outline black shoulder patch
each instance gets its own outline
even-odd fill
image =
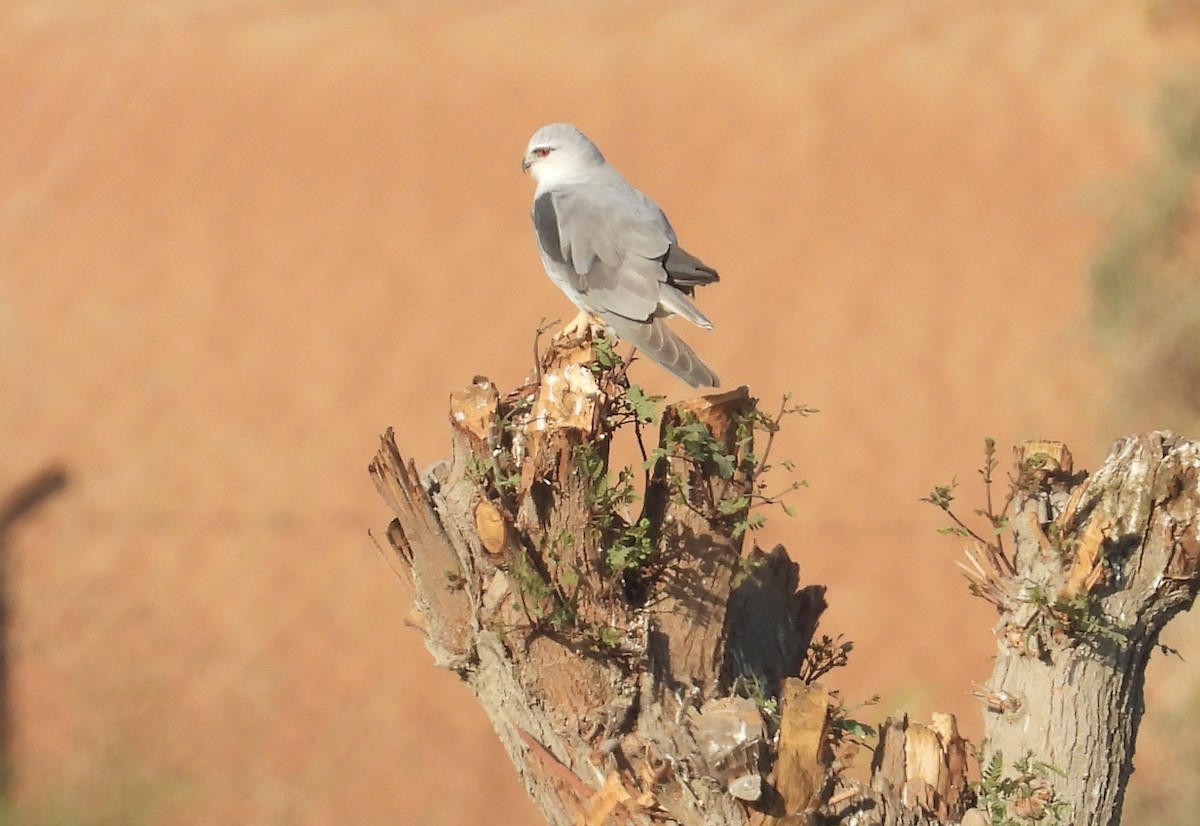
[[[567,263],[563,251],[558,226],[557,216],[552,192],[546,192],[535,199],[531,217],[539,243],[543,251],[559,264]]]

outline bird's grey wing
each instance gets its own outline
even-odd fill
[[[548,191],[536,197],[533,210],[533,221],[540,248],[589,307],[597,312],[610,311],[634,319],[648,319],[658,310],[661,286],[668,278],[660,262],[670,248],[669,226],[654,205],[633,189],[602,185],[578,184]]]
[[[607,265],[615,266],[634,257],[657,260],[659,268],[645,267],[645,272],[691,296],[695,288],[720,280],[717,271],[678,245],[674,231],[662,210],[646,196],[621,181],[621,185],[583,185],[557,193],[552,203],[556,219],[564,228],[563,237],[572,251],[571,260],[578,273],[586,272],[594,255]],[[601,286],[600,271],[591,279],[593,288]]]
[[[653,318],[648,321],[636,321],[610,313],[602,313],[601,317],[620,338],[633,345],[648,357],[679,378],[693,387],[719,387],[719,377],[703,363],[697,355],[687,344],[668,328],[661,318]]]
[[[564,244],[558,225],[558,216],[554,204],[554,192],[546,192],[535,197],[531,216],[536,239],[545,269],[555,283],[577,303],[586,285],[580,275],[571,264],[571,251],[569,245]]]
[[[582,273],[589,271],[593,258],[611,266],[617,266],[626,258],[632,256],[654,259],[663,256],[675,240],[673,232],[661,210],[643,194],[631,187],[620,177],[598,175],[595,180],[582,182],[555,190],[554,201],[563,242],[570,245],[572,261],[577,271]]]

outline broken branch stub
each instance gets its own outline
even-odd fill
[[[401,570],[408,574],[405,580],[411,588],[415,606],[425,625],[427,645],[439,665],[456,669],[463,667],[470,656],[473,609],[461,584],[464,580],[466,562],[440,520],[413,464],[404,462],[394,442],[393,432],[390,428],[383,438],[381,447],[369,469],[378,491],[396,516],[387,529],[387,537],[397,555]]]
[[[650,645],[655,647],[655,659],[664,665],[672,680],[696,691],[705,701],[716,695],[724,663],[726,616],[734,575],[740,562],[744,532],[735,536],[735,522],[747,514],[752,480],[743,465],[753,441],[738,424],[753,413],[754,403],[745,387],[725,393],[684,402],[667,409],[662,419],[660,441],[664,452],[655,464],[646,495],[646,515],[659,529],[660,558],[647,602],[650,621]]]

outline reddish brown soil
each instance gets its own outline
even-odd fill
[[[982,439],[1064,438],[1090,467],[1125,424],[1105,416],[1103,370],[1088,328],[1087,264],[1099,240],[1111,188],[1153,146],[1144,123],[1181,45],[1150,27],[1141,5],[880,3],[728,4],[648,10],[640,4],[384,4],[365,2],[117,2],[93,6],[19,0],[0,9],[0,452],[0,491],[56,458],[71,470],[69,491],[9,536],[17,796],[29,806],[64,805],[122,822],[344,824],[538,823],[467,690],[432,664],[405,618],[410,606],[365,533],[388,519],[364,472],[380,431],[391,425],[420,464],[445,453],[447,393],[480,372],[509,387],[526,374],[535,325],[570,309],[539,269],[527,221],[532,184],[517,169],[528,134],[546,120],[573,120],[667,210],[687,247],[721,269],[723,280],[700,297],[717,330],[684,332],[730,385],[746,384],[769,404],[788,389],[822,413],[791,424],[777,448],[812,485],[796,498],[798,519],[774,518],[759,543],[785,542],[809,580],[830,586],[826,629],[856,641],[854,663],[834,680],[851,700],[883,692],[879,716],[896,708],[954,710],[974,735],[979,714],[965,693],[988,674],[990,610],[966,594],[936,513],[917,498],[957,475],[968,508],[980,500],[975,475]],[[636,379],[677,399],[686,389],[644,362]]]

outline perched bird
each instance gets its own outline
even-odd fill
[[[595,319],[691,386],[718,386],[719,379],[663,321],[676,314],[703,328],[712,329],[712,324],[691,301],[695,287],[718,281],[718,273],[678,246],[675,234],[660,206],[629,184],[605,159],[597,147],[575,126],[556,122],[538,129],[530,140],[521,166],[538,181],[532,211],[533,226],[545,271],[581,312],[562,332],[576,335]]]

